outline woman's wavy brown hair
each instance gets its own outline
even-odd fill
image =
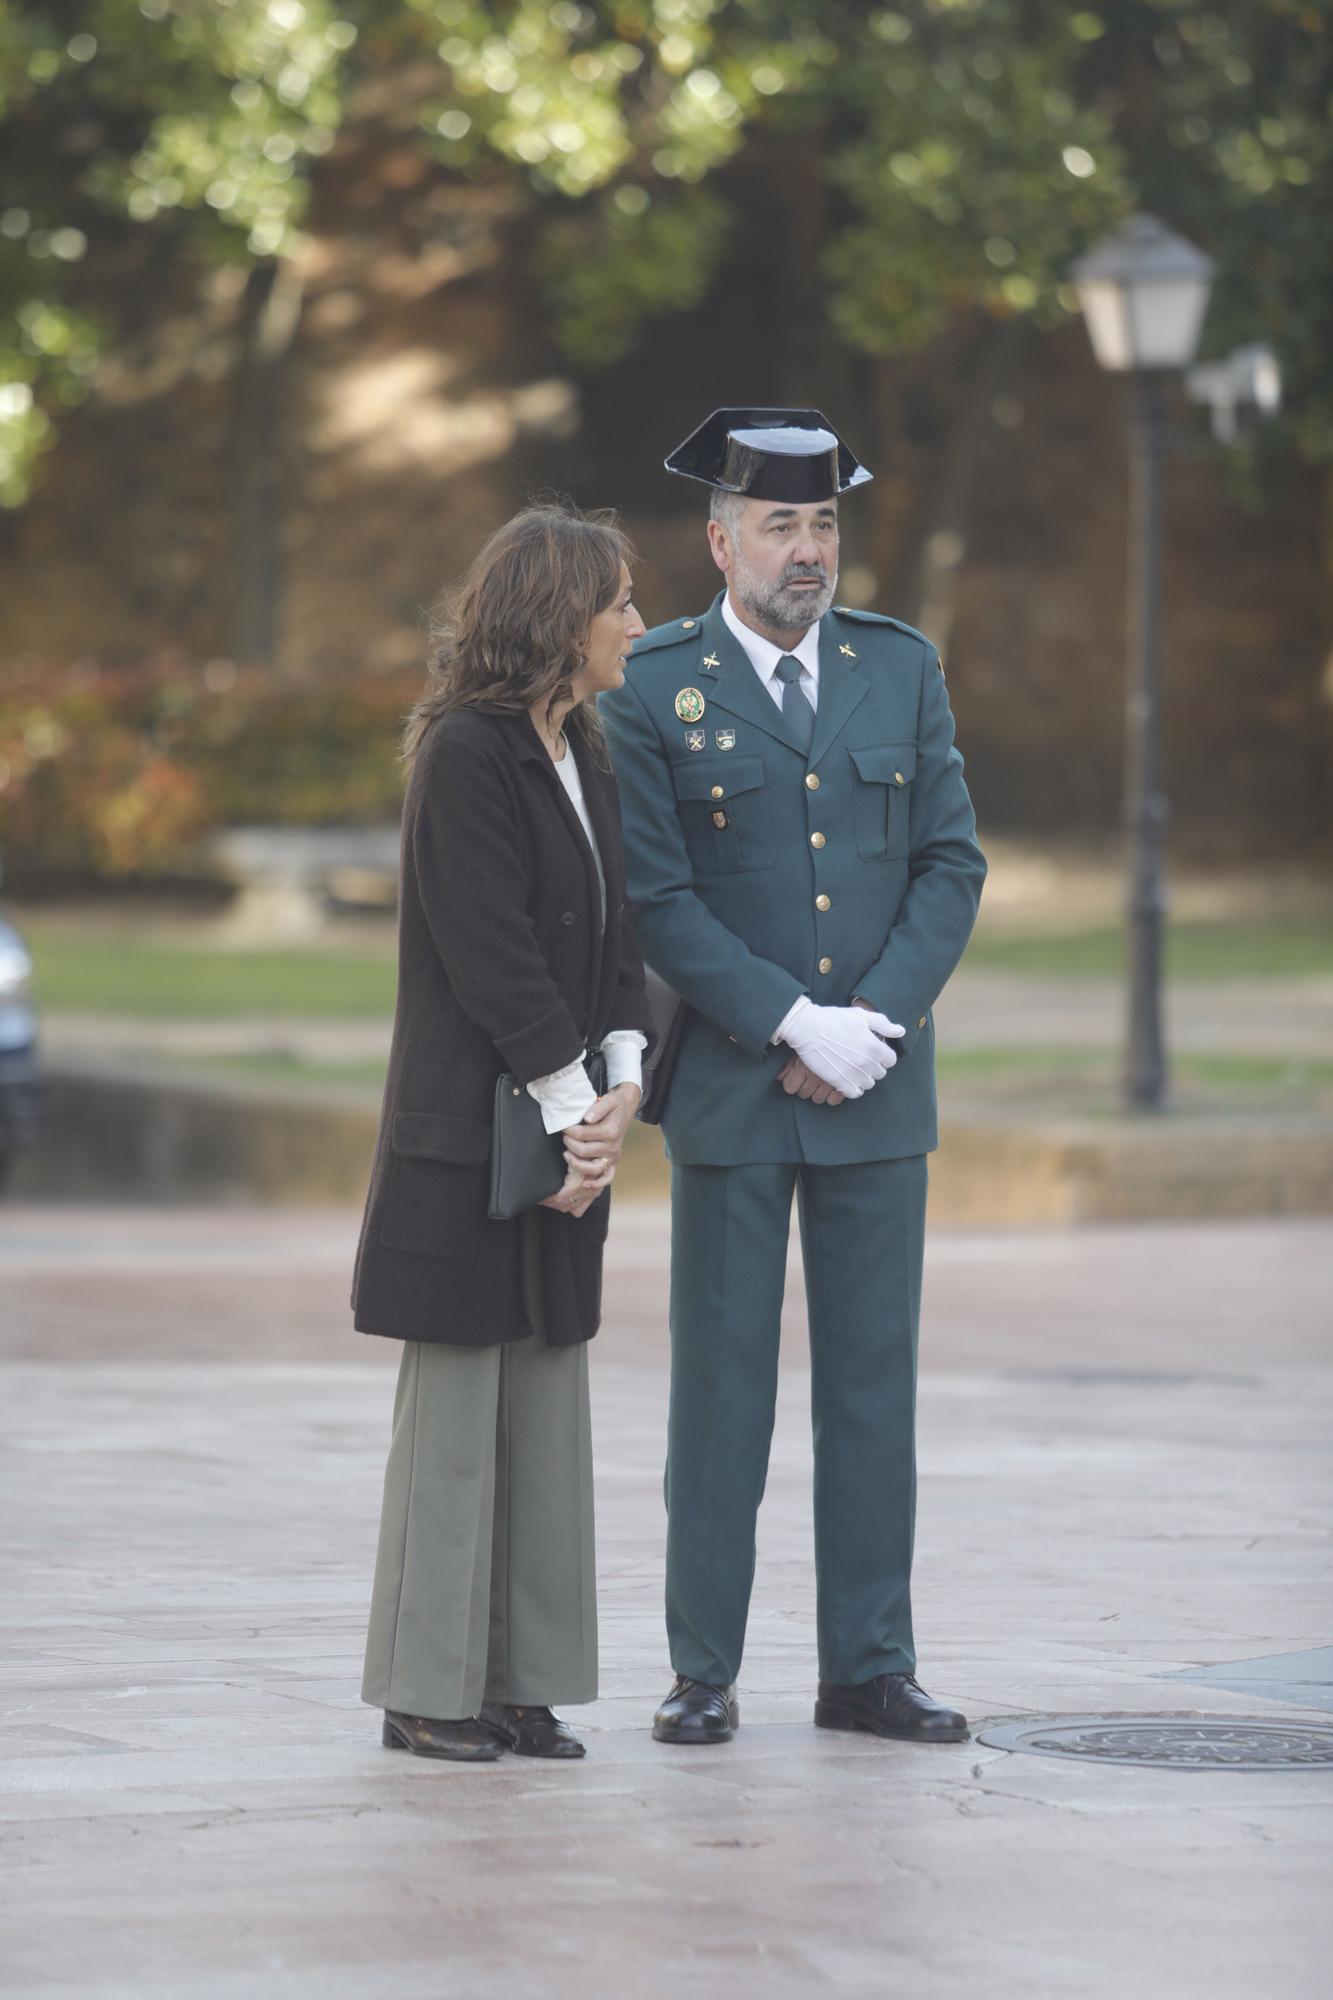
[[[612,512],[583,513],[565,500],[541,500],[523,509],[488,538],[459,584],[444,593],[432,612],[426,691],[409,713],[400,753],[409,769],[431,724],[441,715],[472,706],[516,714],[544,700],[548,720],[557,704],[570,698],[572,678],[582,664],[591,620],[613,603],[621,588],[621,565],[632,560],[633,550]],[[594,704],[584,700],[572,711],[565,726],[579,729],[601,763],[606,763],[603,735]]]

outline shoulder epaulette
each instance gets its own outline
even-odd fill
[[[901,620],[871,611],[844,606],[834,606],[837,615],[861,622],[883,624],[891,627],[933,648],[933,644],[924,633]]]
[[[698,633],[702,621],[694,616],[669,622],[651,629],[633,643],[631,658],[636,659],[649,652],[661,649],[695,637]]]

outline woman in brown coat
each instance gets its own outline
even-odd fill
[[[465,579],[433,651],[430,688],[410,719],[404,747],[410,770],[403,820],[398,998],[385,1098],[355,1273],[353,1303],[358,1329],[403,1340],[366,1657],[363,1698],[385,1710],[385,1745],[463,1761],[490,1761],[505,1747],[532,1755],[581,1756],[582,1745],[550,1705],[596,1698],[596,1637],[586,1343],[597,1330],[610,1183],[639,1094],[641,1056],[649,1031],[643,972],[625,899],[618,799],[592,697],[621,682],[629,647],[644,628],[631,602],[626,541],[611,521],[560,506],[528,507],[488,540]],[[507,1071],[539,1101],[546,1130],[563,1133],[568,1176],[559,1193],[511,1222],[487,1218],[494,1084]],[[607,1057],[608,1091],[597,1097],[583,1059],[600,1047]]]

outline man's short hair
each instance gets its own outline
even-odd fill
[[[710,491],[709,518],[720,523],[733,539],[738,539],[745,500],[744,495],[727,491],[714,486]]]

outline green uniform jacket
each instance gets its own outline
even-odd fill
[[[967,944],[985,874],[938,654],[922,634],[892,619],[838,608],[820,623],[818,710],[808,757],[796,745],[779,710],[721,616],[720,596],[706,615],[656,628],[635,644],[623,687],[599,698],[621,790],[627,872],[644,958],[692,1006],[662,1122],[671,1158],[689,1165],[795,1161],[835,1165],[921,1154],[938,1145],[931,1008]],[[788,1097],[776,1080],[791,1051],[770,1044],[776,1026],[802,993],[821,1004],[845,1005],[858,995],[907,1028],[896,1067],[863,1097],[830,1108]]]

